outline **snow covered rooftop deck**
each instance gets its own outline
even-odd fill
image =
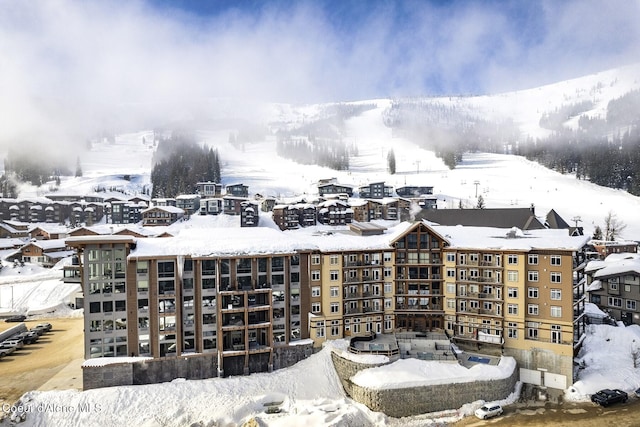
[[[502,250],[521,250],[525,251],[535,249],[555,249],[578,250],[590,240],[590,236],[570,236],[567,229],[551,229],[529,230],[525,232],[519,230],[484,227],[460,226],[446,226],[432,225],[432,228],[450,242],[450,246],[454,248],[482,248]]]
[[[270,228],[260,227],[253,228],[225,228],[183,229],[174,237],[151,239],[138,239],[136,247],[131,253],[129,257],[147,257],[180,255],[203,256],[222,256],[272,254],[282,254],[293,253],[299,250],[312,249],[312,246],[304,241]]]

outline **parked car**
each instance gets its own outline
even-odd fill
[[[13,339],[8,339],[2,342],[3,345],[13,346],[17,349],[23,348],[24,347],[24,343],[23,339],[17,338],[19,339],[15,339],[11,338]]]
[[[627,402],[628,398],[628,394],[622,390],[616,389],[604,389],[597,392],[591,396],[591,401],[605,407],[611,404],[623,402]]]
[[[42,328],[38,328],[34,327],[30,329],[29,332],[33,332],[37,334],[39,336],[43,335],[46,331],[46,330]]]
[[[24,343],[27,344],[32,344],[36,342],[37,342],[40,337],[40,336],[37,332],[33,331],[26,331],[28,332],[23,332],[14,336],[15,338],[19,338],[23,339]]]
[[[41,328],[45,330],[47,332],[51,331],[52,327],[52,324],[50,323],[40,323],[36,325],[35,328]]]
[[[11,316],[6,319],[5,318],[5,322],[22,322],[26,320],[26,316],[24,315],[13,315],[15,316]]]
[[[492,405],[485,405],[475,411],[475,415],[476,417],[484,420],[492,417],[502,415],[503,413],[503,409],[500,405],[494,404]]]
[[[15,351],[15,348],[0,348],[0,358],[4,357],[10,354],[14,351]]]
[[[640,388],[639,388],[634,391],[636,392],[634,392],[636,397],[640,398]]]
[[[8,353],[11,353],[13,352],[18,348],[14,345],[13,345],[6,343],[6,341],[0,343],[0,350],[8,351]]]

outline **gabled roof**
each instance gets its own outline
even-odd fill
[[[523,230],[544,229],[545,225],[539,220],[529,208],[496,208],[494,209],[431,209],[422,211],[416,215],[416,219],[423,219],[437,224],[450,226],[457,225],[483,227],[506,228],[517,227]]]
[[[549,228],[556,229],[567,229],[571,226],[563,220],[557,212],[552,208],[547,215],[546,220]]]

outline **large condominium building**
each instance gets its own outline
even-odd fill
[[[80,269],[85,297],[85,358],[117,356],[149,356],[155,358],[215,355],[219,375],[234,375],[271,370],[273,366],[274,348],[288,346],[307,336],[307,286],[307,257],[298,242],[287,238],[275,230],[260,228],[248,233],[243,229],[185,230],[177,237],[149,239],[124,236],[89,236],[70,238],[67,242],[79,250]]]
[[[574,379],[573,359],[584,331],[585,280],[584,275],[586,236],[569,236],[568,230],[534,230],[526,232],[486,227],[447,227],[417,222],[412,224],[405,223],[374,236],[358,236],[353,230],[348,244],[343,243],[344,234],[337,233],[312,240],[319,250],[311,254],[310,270],[311,292],[310,336],[317,346],[323,340],[375,333],[445,331],[454,343],[468,350],[513,356],[520,364],[523,381],[563,389]]]
[[[390,237],[393,233],[372,225],[365,227],[370,235],[362,236],[362,225],[352,224],[350,232],[336,233],[317,237],[312,241],[318,248],[310,256],[310,336],[318,346],[323,340],[393,332],[395,323],[393,307],[394,287],[394,256],[393,249],[389,244]]]
[[[444,251],[445,289],[444,328],[456,343],[480,349],[499,349],[515,358],[520,365],[522,381],[563,389],[573,381],[573,359],[584,331],[585,280],[584,275],[585,257],[584,248],[590,238],[583,236],[570,236],[566,230],[532,230],[526,233],[479,227],[445,227],[435,226],[435,230],[445,237],[448,243]]]
[[[584,248],[589,238],[569,235],[568,230],[540,230],[522,231],[496,228],[431,225],[425,222],[401,223],[387,229],[371,223],[355,223],[348,226],[282,232],[264,227],[181,231],[175,238],[136,238],[124,236],[88,236],[67,239],[80,253],[81,274],[85,296],[85,357],[144,355],[156,358],[177,358],[215,355],[219,375],[232,375],[273,369],[275,357],[283,357],[283,350],[308,341],[318,348],[324,340],[401,331],[444,331],[462,348],[511,355],[520,363],[522,381],[560,388],[573,380],[573,357],[584,331]]]

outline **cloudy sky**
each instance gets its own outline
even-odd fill
[[[403,96],[495,93],[538,86],[635,62],[640,58],[640,0],[458,1],[324,0],[307,1],[157,0],[136,1],[0,0],[0,142],[17,138],[35,137],[45,129],[65,127],[61,134],[69,133],[69,123],[108,127],[114,117],[149,113],[149,104],[157,111],[175,111],[214,96],[298,103],[340,101]]]

